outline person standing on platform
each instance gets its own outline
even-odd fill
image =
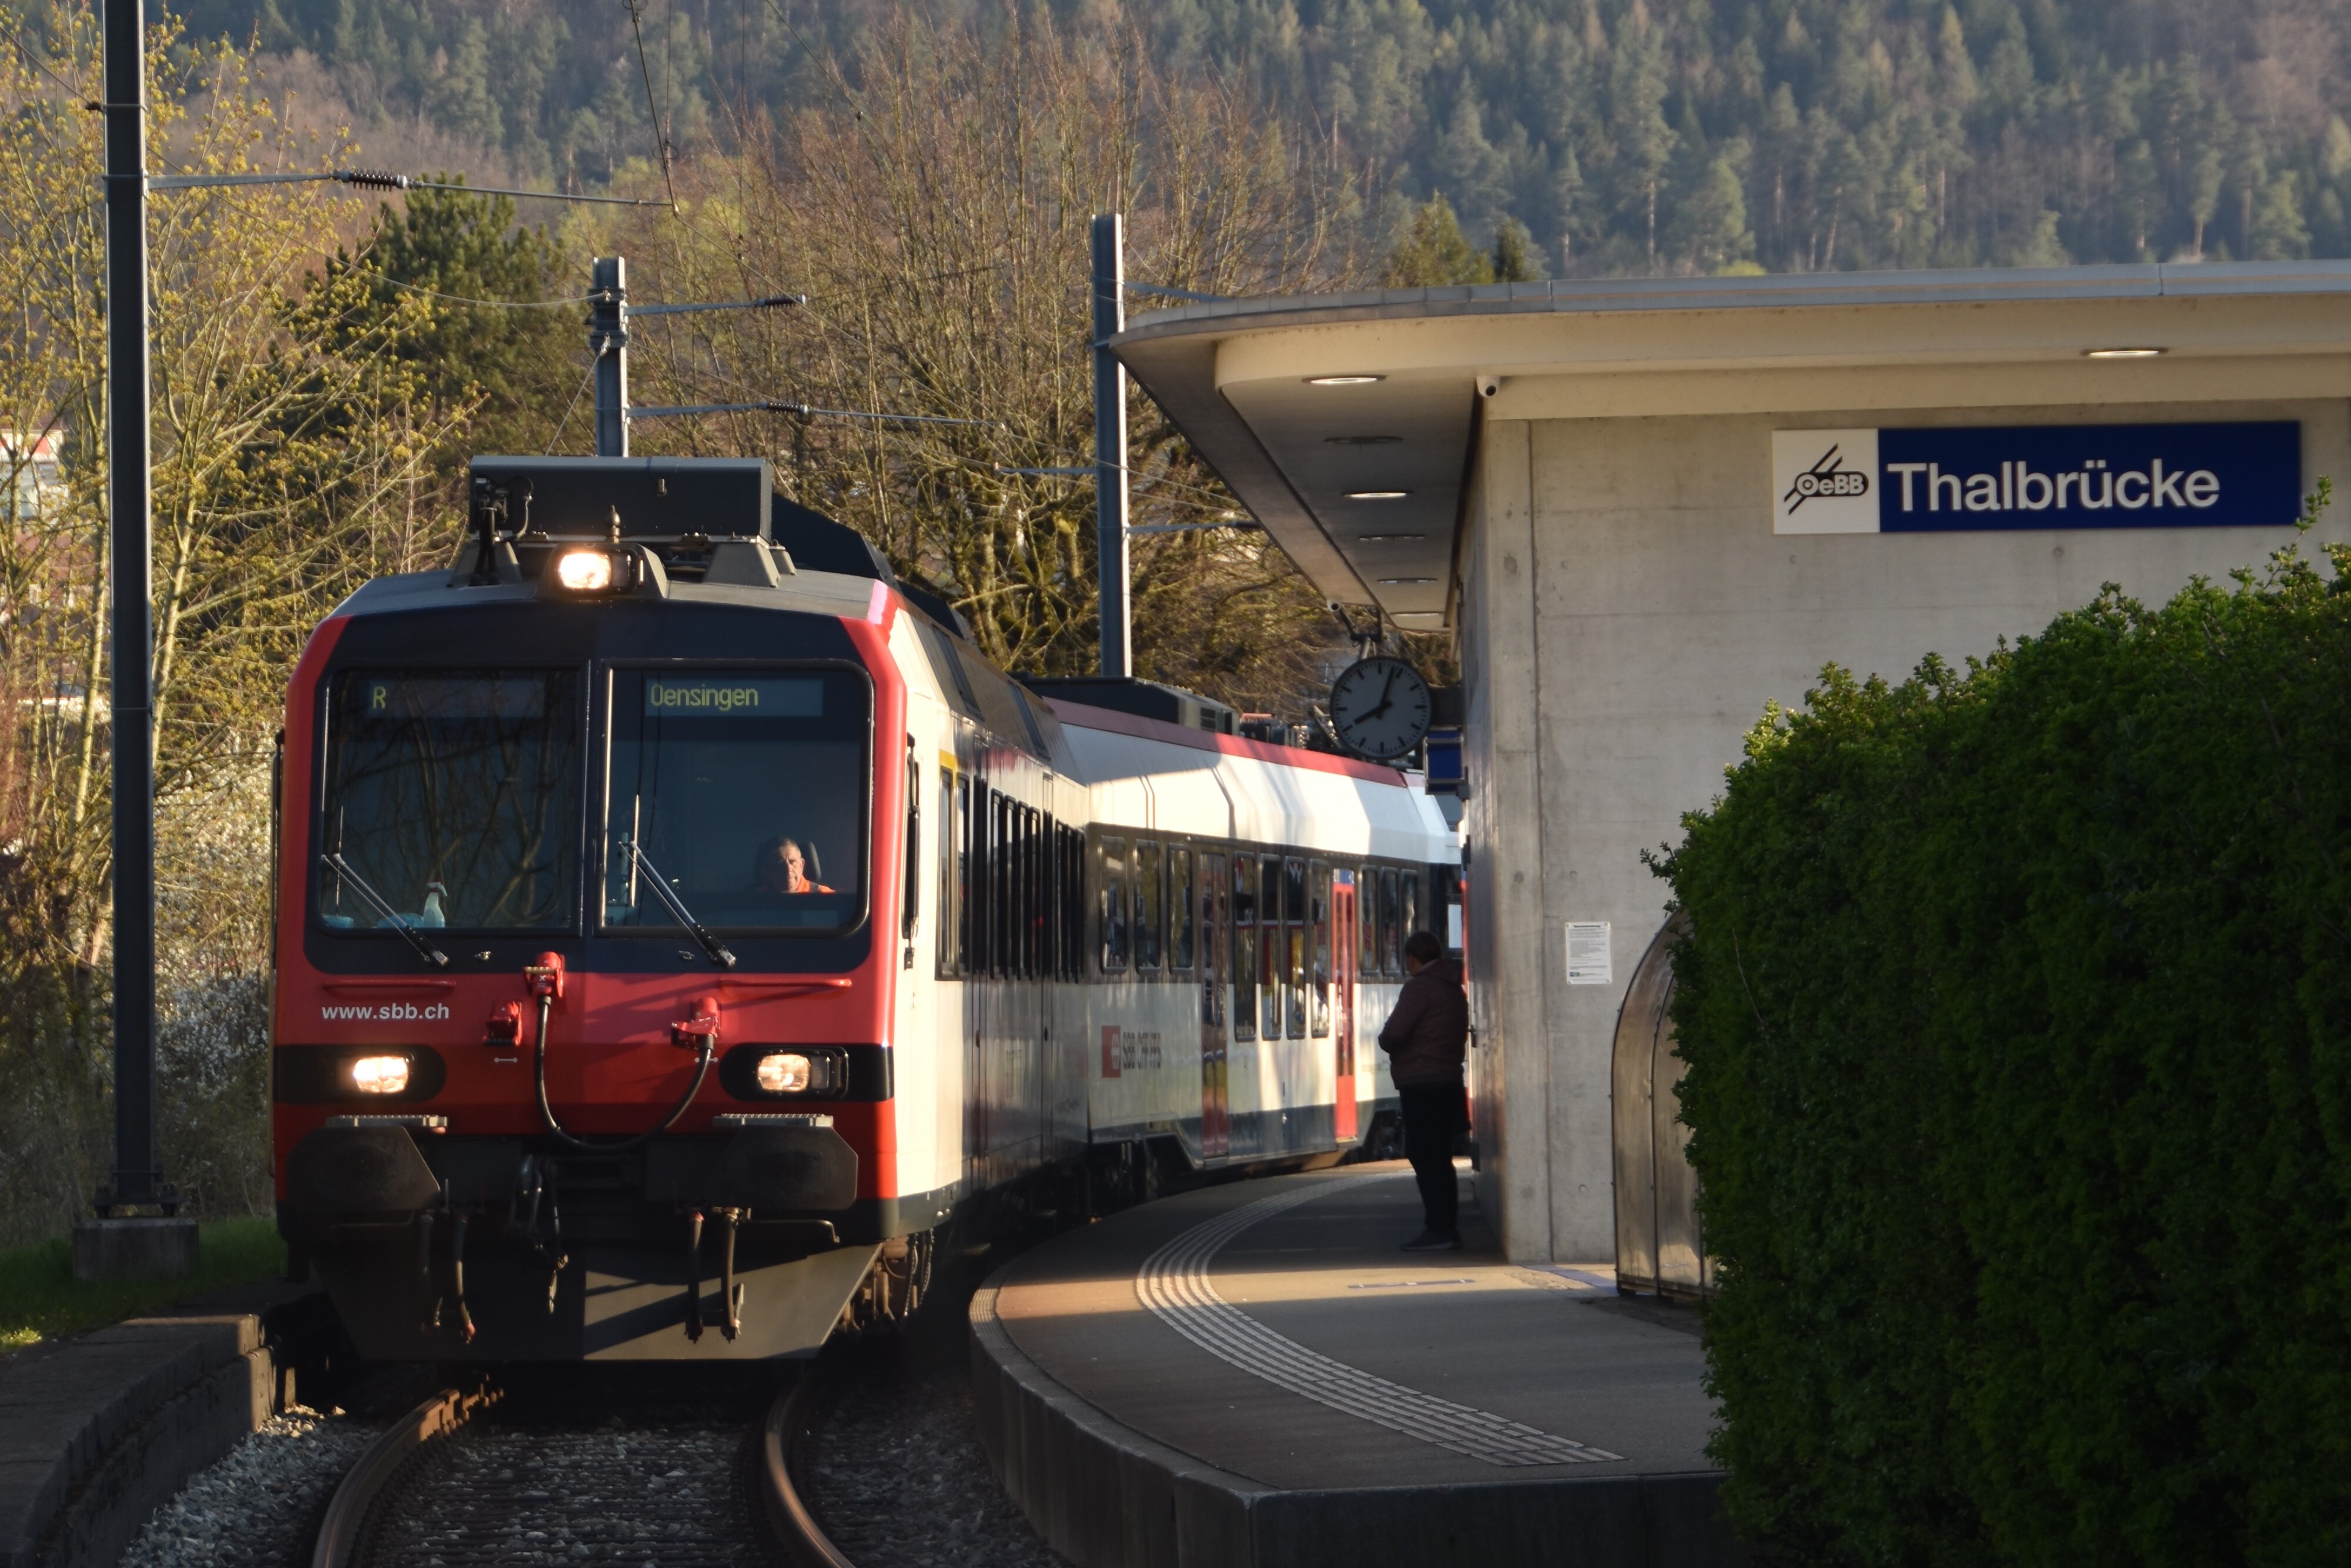
[[[1431,933],[1419,930],[1405,941],[1403,958],[1409,977],[1377,1040],[1390,1058],[1391,1075],[1399,1092],[1406,1155],[1414,1170],[1424,1208],[1424,1230],[1402,1248],[1406,1251],[1459,1250],[1457,1180],[1453,1164],[1453,1142],[1468,1128],[1464,1079],[1468,1019],[1460,970]]]

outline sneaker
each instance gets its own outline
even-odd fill
[[[1462,1243],[1458,1234],[1446,1234],[1425,1228],[1418,1236],[1402,1245],[1400,1249],[1412,1252],[1461,1249]]]

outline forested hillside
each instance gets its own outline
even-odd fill
[[[1546,271],[1573,274],[2083,262],[2351,255],[2351,134],[2343,117],[2351,8],[2317,0],[1155,0],[1127,11],[1167,65],[1239,73],[1367,173],[1392,226],[1408,200],[1442,190],[1481,244],[1509,216],[1531,230]],[[512,172],[593,183],[654,148],[650,98],[680,155],[727,141],[739,110],[785,111],[827,94],[833,63],[853,76],[858,44],[892,7],[865,0],[639,0],[634,18],[625,0],[187,0],[191,31],[256,37],[346,98],[380,155],[405,138],[494,155]],[[1081,33],[1116,16],[1113,5],[1047,6]],[[999,26],[992,8],[962,0],[943,8]]]

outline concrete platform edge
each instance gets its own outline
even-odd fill
[[[258,1313],[135,1320],[81,1336],[16,1364],[0,1364],[0,1568],[111,1568],[156,1509],[177,1492],[190,1475],[220,1458],[273,1414],[279,1375]]]
[[[1050,1546],[1081,1568],[1246,1568],[1258,1562],[1251,1539],[1251,1509],[1274,1490],[1216,1469],[1115,1421],[1045,1373],[1014,1344],[995,1313],[1002,1270],[975,1294],[971,1308],[974,1414],[983,1447],[1004,1488]]]
[[[1221,1470],[1119,1423],[1048,1375],[1012,1342],[995,1311],[1008,1263],[975,1295],[971,1308],[974,1415],[983,1446],[1001,1483],[1049,1545],[1081,1568],[1299,1568],[1320,1564],[1555,1564],[1595,1568],[1741,1568],[1750,1559],[1720,1511],[1720,1472],[1316,1490],[1282,1490]]]

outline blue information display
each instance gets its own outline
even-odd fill
[[[1878,434],[1879,531],[2244,526],[2275,527],[2292,522],[2301,511],[2301,439],[2296,422],[1881,430]]]
[[[2300,515],[2303,491],[2301,426],[2295,421],[1990,427],[1787,429],[1772,433],[1772,531],[1787,534],[2287,526]]]

